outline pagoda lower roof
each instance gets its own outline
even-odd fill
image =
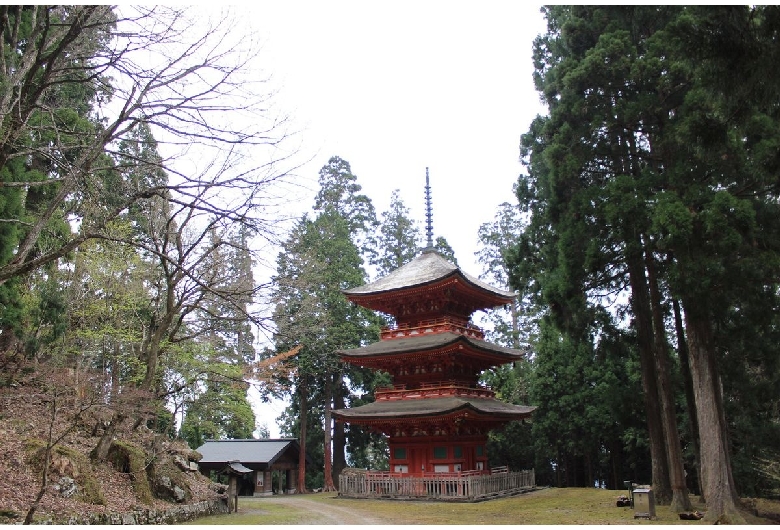
[[[351,300],[376,310],[377,303],[370,301],[380,295],[385,296],[412,288],[426,286],[452,278],[462,278],[462,284],[468,285],[478,300],[477,304],[483,308],[494,307],[511,302],[516,297],[513,293],[494,287],[464,272],[457,266],[450,262],[435,250],[426,250],[411,261],[374,282],[342,291]]]
[[[506,363],[524,359],[524,353],[518,350],[504,347],[479,339],[452,332],[443,332],[441,333],[422,333],[418,336],[382,340],[360,348],[340,350],[335,351],[345,360],[355,362],[361,359],[369,360],[384,357],[393,357],[438,350],[450,347],[459,344],[485,354],[497,362]]]
[[[461,412],[470,412],[474,414],[475,419],[483,418],[492,420],[499,419],[510,421],[528,418],[536,407],[530,406],[509,404],[490,398],[446,397],[441,398],[425,398],[390,401],[378,401],[354,408],[333,410],[333,415],[338,419],[360,423],[361,421],[444,417]]]

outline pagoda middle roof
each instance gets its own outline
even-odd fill
[[[511,420],[529,417],[536,407],[531,406],[508,404],[495,399],[483,398],[453,397],[398,400],[389,401],[385,400],[377,401],[354,408],[334,410],[333,415],[346,421],[355,420],[383,420],[409,418],[417,418],[443,416],[465,410],[473,411],[478,416],[504,417]]]
[[[441,280],[453,275],[460,275],[466,282],[479,289],[485,291],[490,295],[504,299],[502,303],[507,303],[515,297],[513,293],[494,287],[483,281],[464,272],[457,266],[449,261],[435,250],[427,249],[411,261],[376,281],[343,291],[348,296],[364,296],[390,292],[406,288],[425,285]]]
[[[518,350],[501,346],[482,340],[451,332],[431,333],[410,337],[382,340],[360,348],[337,350],[338,355],[351,358],[371,358],[392,355],[397,355],[420,352],[442,348],[461,342],[491,355],[504,358],[508,362],[524,359],[524,353]]]

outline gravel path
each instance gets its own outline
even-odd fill
[[[302,521],[298,524],[337,525],[367,525],[388,524],[384,521],[368,516],[364,512],[354,510],[346,506],[337,506],[332,503],[327,504],[306,499],[306,495],[275,495],[261,499],[263,504],[274,504],[288,506],[297,511],[305,512],[311,519],[307,521]],[[241,499],[238,506],[241,507]]]

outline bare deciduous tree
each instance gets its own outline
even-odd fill
[[[159,195],[180,208],[245,224],[270,238],[274,226],[267,211],[276,198],[270,187],[288,175],[282,167],[291,156],[280,147],[287,134],[284,120],[272,114],[265,80],[250,69],[257,54],[252,42],[231,33],[232,21],[227,16],[214,23],[189,20],[185,11],[167,7],[113,8],[106,6],[4,6],[0,15],[0,27],[4,35],[0,76],[8,81],[0,84],[0,168],[16,157],[32,157],[43,162],[45,179],[5,179],[3,187],[50,190],[34,212],[0,220],[18,226],[21,233],[10,260],[0,264],[0,284],[63,257],[88,239],[105,237],[107,224],[140,200]],[[127,182],[106,177],[117,169],[115,159],[120,142],[133,134],[140,124],[146,124],[165,145],[165,154],[158,162],[172,178],[163,183],[138,180]],[[88,120],[64,119],[65,108],[58,106],[69,91],[80,91]],[[40,243],[50,221],[58,216],[68,220],[71,230],[69,235]],[[193,161],[193,167],[182,167],[182,155]],[[197,156],[206,161],[204,167],[197,167]],[[29,34],[24,35],[25,22],[29,23]]]

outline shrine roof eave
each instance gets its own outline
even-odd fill
[[[346,361],[368,359],[417,353],[449,347],[459,342],[464,346],[494,357],[498,361],[509,362],[522,360],[526,357],[522,351],[501,346],[482,340],[451,332],[432,333],[411,337],[389,339],[376,342],[364,347],[352,349],[336,350],[336,353]]]
[[[207,439],[197,450],[202,456],[199,465],[208,465],[212,466],[235,461],[239,461],[244,465],[266,465],[270,466],[277,462],[286,453],[290,451],[297,455],[300,449],[297,438],[281,438],[277,439],[241,439],[219,440]],[[310,458],[307,453],[307,462]]]
[[[476,419],[483,417],[487,419],[503,419],[509,421],[529,418],[536,407],[531,406],[507,404],[494,399],[483,398],[445,397],[391,401],[378,401],[354,408],[332,410],[334,417],[347,422],[355,422],[379,420],[429,418],[433,417],[446,416],[463,411],[474,413]]]
[[[482,293],[484,298],[490,302],[485,307],[493,307],[511,302],[516,297],[513,293],[492,286],[464,272],[458,267],[447,260],[436,251],[428,251],[422,253],[411,261],[383,277],[373,282],[342,291],[351,301],[370,299],[377,295],[387,295],[394,292],[399,292],[410,288],[428,286],[453,277],[459,277],[468,285]]]

